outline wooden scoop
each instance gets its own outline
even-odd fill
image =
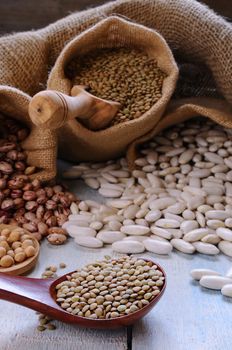
[[[118,111],[120,107],[119,103],[98,98],[89,93],[85,89],[86,87],[80,85],[78,86],[74,86],[71,91],[71,96],[66,95],[57,91],[49,90],[40,92],[33,97],[29,105],[29,114],[32,121],[35,125],[46,127],[52,129],[56,129],[60,127],[68,120],[77,118],[91,130],[99,130],[109,125],[112,120]]]
[[[73,315],[67,312],[56,303],[56,286],[63,281],[66,280],[66,274],[57,279],[37,279],[15,276],[11,276],[7,274],[0,273],[0,299],[15,303],[32,309],[66,323],[72,323],[89,328],[116,328],[131,325],[144,316],[155,306],[163,294],[166,286],[166,275],[162,268],[157,264],[157,269],[162,272],[165,278],[164,283],[159,294],[152,299],[150,303],[137,311],[128,315],[112,319],[99,319],[99,320]],[[67,273],[69,275],[74,272]]]

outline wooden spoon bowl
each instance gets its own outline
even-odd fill
[[[20,263],[17,263],[11,266],[12,267],[4,268],[0,267],[0,272],[3,273],[7,273],[11,275],[21,275],[31,270],[36,264],[39,256],[40,246],[39,242],[30,234],[30,232],[24,229],[25,233],[31,237],[29,238],[33,241],[35,249],[36,250],[35,255],[27,259]],[[15,229],[13,228],[18,228],[17,226],[13,225],[0,224],[0,233],[4,228]]]
[[[65,276],[72,274],[74,271],[64,275],[57,279],[36,279],[16,276],[14,277],[0,273],[0,299],[19,304],[37,311],[41,313],[63,322],[76,324],[88,328],[117,328],[131,325],[146,315],[157,303],[163,294],[166,287],[166,276],[164,270],[159,265],[155,263],[157,265],[157,269],[161,271],[165,278],[163,286],[162,286],[159,294],[152,299],[150,303],[137,311],[128,315],[112,319],[93,319],[85,317],[77,316],[70,314],[59,306],[56,301],[56,286],[67,278]],[[143,260],[150,261],[154,264],[154,262],[150,260],[145,259]]]

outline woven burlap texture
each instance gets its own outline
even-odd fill
[[[232,26],[225,20],[203,5],[193,0],[117,0],[96,8],[73,14],[39,31],[23,33],[4,37],[0,39],[0,111],[21,119],[28,123],[27,107],[31,97],[37,92],[44,89],[46,85],[49,71],[54,65],[56,60],[67,43],[76,36],[100,21],[112,15],[118,15],[157,31],[163,36],[172,50],[177,50],[179,55],[181,55],[191,62],[200,62],[205,64],[213,74],[218,90],[228,102],[213,104],[213,108],[208,108],[208,104],[203,104],[201,112],[219,123],[225,123],[231,128],[232,79],[231,81],[232,65],[231,57],[232,53]],[[55,132],[34,130],[34,137],[24,144],[31,151],[31,162],[36,164],[42,168],[41,175],[48,178],[54,175],[54,168],[56,152]],[[183,114],[187,109],[176,106],[179,115],[180,108]],[[199,110],[193,110],[191,116],[196,115]],[[180,106],[184,105],[187,101],[181,101]]]
[[[61,144],[60,151],[61,157],[71,161],[86,160],[90,160],[101,161],[113,158],[123,154],[127,147],[135,140],[153,129],[160,119],[175,89],[178,73],[178,69],[172,54],[169,48],[163,38],[158,33],[143,26],[135,24],[113,16],[100,22],[96,25],[85,31],[70,42],[61,53],[52,70],[48,83],[48,89],[57,90],[69,95],[72,87],[72,82],[65,76],[65,69],[71,61],[76,59],[79,55],[83,55],[101,48],[124,47],[141,50],[156,60],[159,67],[166,75],[163,84],[162,93],[162,97],[154,104],[150,110],[137,119],[113,126],[97,132],[89,130],[76,120],[72,120],[66,123],[59,131],[59,139]]]

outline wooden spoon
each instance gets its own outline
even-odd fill
[[[56,129],[64,124],[68,120],[76,118],[80,119],[90,130],[99,130],[109,125],[112,120],[118,111],[120,107],[119,103],[98,98],[89,93],[85,89],[86,87],[80,85],[78,86],[74,86],[71,91],[71,96],[66,95],[58,91],[48,90],[40,92],[33,97],[29,105],[29,114],[32,121],[35,125],[40,126],[47,127],[51,129]]]
[[[71,272],[57,279],[37,279],[15,276],[14,277],[6,274],[0,273],[0,299],[19,304],[32,309],[66,323],[73,323],[88,328],[116,328],[131,325],[144,316],[153,308],[160,299],[163,294],[166,287],[166,275],[162,268],[157,264],[157,269],[162,272],[165,278],[164,283],[159,294],[152,299],[150,303],[137,311],[128,315],[112,319],[100,319],[98,320],[79,316],[75,316],[67,312],[56,303],[56,286],[63,281],[66,280],[66,276],[71,274]],[[149,261],[151,260],[143,259]]]

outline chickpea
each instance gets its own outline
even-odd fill
[[[0,247],[0,258],[2,258],[5,254],[6,256],[6,252],[7,252],[5,248],[4,247]]]
[[[14,255],[16,256],[14,258],[17,263],[23,262],[26,258],[26,256],[25,252],[20,252]]]
[[[7,239],[9,243],[11,243],[16,242],[20,240],[20,233],[17,231],[12,231],[9,236],[8,239]]]
[[[6,249],[8,251],[10,248],[7,242],[6,241],[2,241],[1,243],[0,241],[0,247],[2,247]]]
[[[11,246],[13,250],[14,248],[14,250],[22,246],[22,243],[20,242],[13,242]]]
[[[0,261],[0,266],[5,268],[10,267],[14,264],[14,260],[10,255],[6,255],[2,257]]]
[[[3,236],[7,238],[10,234],[10,230],[7,228],[3,229],[1,232],[1,236]]]
[[[31,237],[31,236],[27,234],[23,234],[21,237],[21,242],[25,242],[24,241],[29,239],[30,241]]]
[[[13,249],[12,251],[11,249],[7,251],[7,255],[12,256],[10,257],[14,258],[14,254],[15,256]]]
[[[30,239],[28,239],[24,241],[23,240],[22,247],[24,249],[30,246],[33,246],[33,241]]]
[[[27,246],[25,250],[25,253],[28,258],[34,256],[36,252],[35,248],[32,246]]]
[[[22,247],[19,247],[15,249],[14,253],[17,254],[25,251],[23,249]]]

